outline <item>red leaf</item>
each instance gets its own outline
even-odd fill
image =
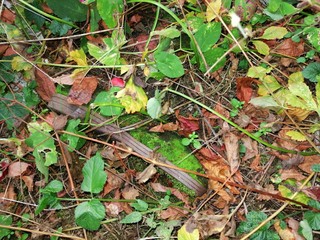
[[[249,102],[252,96],[253,89],[252,88],[252,84],[255,79],[247,77],[240,77],[236,79],[237,85],[237,89],[236,91],[237,97],[240,101],[244,101],[247,103]]]
[[[94,76],[90,77],[78,78],[77,77],[69,93],[68,99],[68,103],[78,105],[87,104],[91,99],[92,95],[96,88],[98,84],[98,79]]]
[[[189,118],[179,115],[179,111],[176,111],[176,117],[179,122],[180,129],[179,130],[179,134],[184,136],[187,137],[193,132],[198,130],[199,128],[199,119],[191,116],[187,117]]]
[[[3,180],[8,173],[9,161],[8,159],[2,159],[0,162],[0,181]]]
[[[121,78],[115,77],[111,79],[111,82],[112,86],[119,87],[123,88],[125,85],[125,81]]]
[[[49,75],[46,74],[42,69],[36,68],[35,71],[35,79],[37,83],[37,87],[36,90],[39,95],[42,99],[46,101],[50,101],[52,97],[55,93],[55,86]]]

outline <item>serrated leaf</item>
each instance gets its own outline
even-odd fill
[[[285,134],[288,136],[292,139],[298,141],[305,141],[306,139],[305,135],[304,135],[298,131],[292,130],[290,131],[289,131]]]
[[[74,22],[78,22],[85,21],[87,17],[87,13],[88,7],[85,5],[80,3],[80,1],[76,0],[60,1],[62,0],[46,0],[48,6],[52,9],[55,14],[61,18],[68,18],[72,21]]]
[[[319,82],[320,76],[320,63],[318,62],[312,62],[314,63],[310,63],[302,72],[304,77],[308,79],[312,82]]]
[[[94,193],[98,193],[101,192],[106,182],[107,176],[106,172],[104,170],[104,163],[99,153],[97,153],[94,157],[90,158],[86,163],[83,168],[82,171],[84,178],[84,179],[81,185],[81,189],[86,192]]]
[[[260,37],[259,38],[268,40],[277,39],[282,39],[288,32],[286,28],[282,27],[270,26],[272,27],[267,28],[264,32],[264,34]]]
[[[174,78],[181,77],[183,74],[184,76],[184,69],[182,64],[179,58],[174,54],[166,52],[156,52],[154,56],[156,63],[156,65],[160,72],[167,76],[167,77]]]
[[[148,101],[148,99],[144,91],[140,86],[136,86],[133,81],[133,77],[132,75],[126,84],[125,88],[118,92],[116,96],[120,101],[121,105],[124,106],[127,113],[132,113],[140,111],[145,109]]]
[[[262,41],[252,41],[253,44],[259,53],[265,55],[269,55],[270,49],[268,45]]]
[[[129,214],[124,218],[120,221],[120,223],[127,224],[136,223],[142,220],[142,214],[139,212],[135,212],[137,211],[133,212]]]
[[[204,52],[208,51],[219,39],[221,35],[221,23],[219,22],[211,22],[213,23],[202,24],[194,36],[197,43],[201,51]],[[197,52],[197,48],[193,44],[192,48],[193,48],[195,52]]]
[[[161,103],[157,98],[153,97],[154,98],[150,98],[147,103],[147,110],[148,114],[152,117],[150,118],[156,119],[160,117],[161,115]]]
[[[78,205],[75,210],[75,216],[76,224],[88,230],[93,230],[91,231],[97,230],[99,229],[101,220],[105,219],[105,208],[103,204],[98,200],[97,199],[93,199],[88,202],[84,202]]]
[[[266,75],[267,74],[271,72],[272,68],[266,68],[258,66],[259,67],[250,67],[247,74],[248,77],[263,79]]]
[[[200,234],[198,229],[194,229],[191,231],[190,229],[189,232],[186,228],[186,225],[183,225],[178,231],[178,240],[196,240],[200,239]]]
[[[265,77],[260,78],[260,80],[262,83],[263,84],[259,84],[258,94],[261,96],[265,96],[269,94],[274,92],[282,87],[274,77],[270,75],[266,75]]]
[[[207,6],[206,15],[207,22],[210,22],[217,17],[217,15],[215,15],[220,13],[220,10],[222,5],[222,1],[220,0],[213,0],[215,1],[211,1]]]
[[[109,28],[113,28],[116,27],[120,19],[123,8],[124,7],[123,0],[97,0],[97,8],[100,15],[103,20]]]
[[[154,35],[158,35],[166,37],[171,39],[175,38],[180,37],[180,31],[175,28],[177,27],[171,27],[157,31],[155,31],[151,32],[152,37]]]

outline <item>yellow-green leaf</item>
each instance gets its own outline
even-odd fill
[[[178,231],[178,240],[199,240],[200,236],[199,231],[198,229],[186,229],[186,224],[182,226]]]
[[[87,63],[86,55],[81,47],[80,49],[72,51],[69,53],[69,57],[65,60],[68,62],[68,61],[72,61],[72,60],[76,62],[77,64],[77,65],[81,66],[85,66],[89,65]]]
[[[270,50],[268,45],[262,41],[252,41],[253,44],[259,53],[265,55],[269,55]]]
[[[264,33],[264,34],[259,38],[268,40],[277,39],[282,39],[288,32],[286,28],[282,27],[279,27],[274,26],[267,28]]]
[[[265,77],[260,79],[262,83],[263,84],[259,84],[258,94],[261,96],[265,96],[269,94],[274,92],[280,88],[281,88],[281,86],[278,82],[274,77],[270,75],[266,75]]]
[[[208,22],[210,22],[218,16],[215,14],[219,14],[221,7],[222,3],[221,0],[215,0],[211,2],[210,2],[207,7],[206,14],[207,23]]]
[[[258,66],[256,67],[250,67],[247,74],[248,77],[257,78],[261,79],[265,77],[268,72],[269,74],[272,69],[273,68],[267,68],[267,69],[263,67]]]
[[[144,91],[141,87],[135,85],[133,81],[133,77],[131,76],[125,87],[125,88],[118,92],[116,96],[120,101],[121,105],[124,106],[127,113],[133,113],[145,109],[148,101],[148,99]]]
[[[26,71],[31,70],[33,66],[24,59],[22,57],[18,56],[17,56],[13,58],[11,63],[12,67],[13,70],[18,71],[22,71],[22,70]]]
[[[285,134],[288,136],[292,139],[298,141],[305,141],[306,139],[305,135],[304,135],[298,131],[292,130],[290,131],[289,131]]]

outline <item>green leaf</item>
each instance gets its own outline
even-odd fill
[[[311,166],[311,170],[314,172],[319,173],[320,171],[320,164],[315,164]]]
[[[266,75],[267,74],[271,72],[272,68],[266,68],[258,66],[256,67],[250,67],[247,74],[248,77],[263,79]]]
[[[154,98],[150,98],[147,103],[147,111],[150,116],[154,119],[158,119],[161,115],[161,103],[157,98],[153,97]]]
[[[312,62],[314,63],[310,63],[302,72],[303,76],[308,79],[312,82],[319,82],[320,78],[320,63],[318,62]]]
[[[85,4],[81,4],[79,0],[70,0],[66,1],[56,0],[46,0],[46,1],[48,5],[58,17],[63,18],[68,18],[72,21],[74,22],[78,22],[85,21],[87,17],[87,12],[88,8]]]
[[[142,214],[139,212],[134,211],[134,212],[131,213],[121,220],[120,223],[127,224],[136,223],[142,220]]]
[[[158,52],[154,54],[155,62],[156,60],[156,65],[160,72],[167,76],[168,77],[173,78],[182,77],[180,76],[184,75],[184,69],[182,64],[179,58],[174,54],[166,52]]]
[[[123,107],[120,102],[115,96],[115,92],[116,93],[121,89],[118,87],[113,87],[108,91],[101,91],[94,100],[93,107],[98,107],[99,109],[100,114],[104,116],[117,116],[121,114],[123,110]]]
[[[217,47],[204,52],[203,55],[209,68],[214,64],[215,64],[220,57],[225,53],[225,49]],[[210,71],[213,72],[219,69],[224,66],[226,62],[226,58],[225,57],[220,60],[220,62]],[[206,72],[207,70],[203,61],[202,62],[202,58],[199,58],[200,67],[199,65],[199,67],[202,72]]]
[[[268,40],[277,39],[282,39],[288,32],[286,28],[282,27],[270,26],[272,27],[267,28],[264,32],[264,34],[260,37],[259,38]]]
[[[12,216],[8,215],[0,215],[0,223],[3,225],[7,226],[11,226],[12,224]],[[10,237],[9,237],[11,234],[12,230],[4,228],[0,228],[0,239],[3,239],[8,236],[8,240]]]
[[[57,193],[63,190],[63,185],[61,181],[57,180],[54,180],[52,181],[48,184],[47,185],[45,188],[40,190],[40,192],[45,194],[46,193]]]
[[[268,45],[262,41],[252,41],[253,44],[259,53],[265,55],[269,55],[270,49]]]
[[[195,140],[193,142],[193,147],[197,149],[200,149],[202,146],[203,145],[199,142],[201,141]]]
[[[137,199],[135,203],[129,204],[134,208],[135,208],[136,211],[143,212],[148,210],[148,203],[145,202],[145,201],[138,199]]]
[[[78,205],[75,210],[75,214],[76,224],[88,230],[98,230],[100,226],[100,222],[105,218],[105,208],[103,204],[98,200],[97,199],[93,199],[88,202],[84,202]]]
[[[111,38],[105,38],[103,40],[105,44],[102,48],[93,44],[89,42],[88,41],[87,45],[89,52],[89,54],[92,56],[101,63],[108,66],[111,66],[119,64],[120,54],[119,49]]]
[[[59,22],[54,20],[54,22],[53,20],[49,26],[49,28],[53,34],[60,36],[62,36],[66,34],[72,27],[66,24],[62,23]],[[71,19],[67,18],[62,19],[68,21]]]
[[[196,240],[200,239],[200,234],[198,229],[187,230],[186,225],[183,225],[178,231],[178,240]]]
[[[320,39],[320,28],[314,27],[312,27],[308,29],[307,40],[308,38],[308,40],[317,51],[320,51],[320,43],[319,45]]]
[[[306,140],[306,136],[299,132],[299,131],[292,130],[287,132],[286,131],[286,135],[290,137],[292,139],[298,141],[304,141]]]
[[[107,175],[105,171],[104,170],[104,163],[99,153],[97,153],[94,157],[90,158],[86,163],[83,168],[82,171],[84,178],[84,179],[81,185],[81,189],[86,192],[94,193],[98,193],[102,191],[105,183],[106,183]]]
[[[183,138],[181,141],[182,145],[186,146],[190,145],[190,144],[192,140],[188,138]]]
[[[237,231],[237,233],[241,234],[249,232],[256,227],[263,221],[267,219],[267,215],[265,213],[261,212],[254,211],[250,211],[247,215],[245,221],[241,222],[239,226],[236,231]],[[263,226],[260,230],[267,230],[270,226],[270,222],[269,222]]]
[[[301,192],[300,192],[294,197],[294,201],[295,200],[302,203],[307,204],[309,202],[310,198],[305,193]],[[283,185],[279,185],[278,188],[278,189],[282,196],[289,198],[293,195],[293,193],[290,189]],[[294,205],[298,205],[293,203],[292,203]]]
[[[202,24],[194,36],[197,43],[198,44],[201,51],[204,52],[208,51],[220,38],[221,34],[221,23],[219,22],[212,22],[214,23]],[[196,53],[197,51],[197,50],[196,46],[192,46],[192,47]]]
[[[261,96],[265,96],[269,94],[274,92],[282,87],[278,82],[275,77],[274,77],[270,75],[266,75],[265,77],[261,77],[260,80],[263,83],[258,85],[259,86],[258,93]]]
[[[97,0],[97,8],[100,15],[103,20],[107,25],[109,28],[113,28],[117,26],[117,25],[120,20],[122,11],[123,11],[124,3],[123,5],[123,0]]]
[[[64,134],[61,136],[61,140],[69,142],[68,143],[68,150],[73,153],[74,149],[80,149],[85,143],[85,139],[75,136],[68,134]],[[81,120],[79,119],[71,119],[70,121],[69,119],[66,129],[66,131],[69,132],[75,133],[75,134],[84,136],[86,135],[82,132],[78,131],[78,127],[81,122]]]
[[[12,65],[12,69],[16,71],[28,71],[28,70],[30,71],[33,67],[32,65],[23,58],[19,56],[15,56],[12,60],[11,65]]]
[[[303,236],[304,236],[306,240],[313,240],[313,233],[311,228],[310,225],[309,225],[307,220],[304,220],[300,222],[301,232]]]
[[[158,35],[168,38],[172,39],[175,38],[180,37],[180,31],[175,28],[177,27],[171,27],[157,31],[150,32],[152,36],[157,35]]]
[[[313,231],[314,230],[320,230],[320,213],[312,212],[313,211],[308,211],[304,213],[304,219],[308,221],[309,224]]]

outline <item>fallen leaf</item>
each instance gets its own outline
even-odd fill
[[[306,188],[302,191],[305,193],[309,196],[313,198],[315,200],[320,201],[320,186],[313,186],[315,187]]]
[[[142,16],[138,14],[134,14],[134,15],[130,17],[129,22],[128,21],[129,26],[131,26],[140,22],[141,22],[142,17],[143,18]]]
[[[302,39],[301,41],[297,43],[293,41],[292,40],[291,38],[287,38],[274,49],[270,52],[287,56],[296,57],[298,57],[305,53],[304,46],[304,42]]]
[[[244,136],[246,137],[241,138],[241,140],[246,149],[246,151],[244,157],[243,156],[242,160],[245,161],[252,158],[257,156],[259,154],[258,151],[258,146],[256,141],[253,141],[250,137]]]
[[[278,194],[280,193],[276,190],[275,189],[273,184],[268,184],[262,189],[260,190],[262,190],[269,193],[274,194]],[[273,199],[273,197],[266,194],[258,194],[258,195],[257,199],[261,201],[267,201]]]
[[[194,221],[188,220],[178,231],[178,239],[181,240],[199,240],[200,238],[199,230],[196,227],[196,223],[195,225]]]
[[[35,174],[31,174],[33,175],[23,176],[20,178],[23,180],[27,187],[29,192],[32,192],[33,191],[33,187],[34,185],[33,181]]]
[[[109,174],[108,175],[107,182],[104,186],[103,192],[103,196],[105,196],[111,192],[111,191],[115,189],[119,189],[122,185],[124,181],[122,180],[121,176],[123,177],[123,173],[122,175],[121,173],[119,177],[115,170],[110,170]]]
[[[58,115],[56,116],[55,116],[52,123],[53,129],[57,131],[60,130],[64,129],[66,125],[68,120],[68,116],[66,115]]]
[[[46,101],[50,101],[52,97],[55,93],[56,89],[51,77],[47,74],[41,69],[40,68],[36,68],[35,71],[35,79],[37,83],[36,91],[42,99]]]
[[[170,122],[165,124],[159,123],[161,124],[154,127],[153,127],[148,131],[153,132],[160,132],[171,131],[175,131],[177,130],[179,126],[177,124]]]
[[[290,230],[288,227],[282,228],[284,227],[280,226],[280,221],[278,220],[276,220],[274,224],[275,229],[278,233],[282,240],[296,240],[295,236],[294,235]]]
[[[303,163],[304,157],[300,155],[294,155],[293,157],[289,157],[288,159],[282,161],[283,170],[284,169],[291,169],[296,166],[298,166],[302,161]]]
[[[149,39],[149,35],[144,34],[140,34],[140,35],[133,39],[135,46],[139,52],[144,52],[147,40]],[[156,48],[158,44],[158,40],[152,39],[149,44],[148,47],[149,50],[152,50]]]
[[[7,8],[2,8],[1,15],[1,21],[5,23],[12,24],[14,23],[16,15],[12,11]]]
[[[183,136],[186,137],[190,136],[188,135],[198,130],[199,128],[199,119],[197,118],[191,117],[193,116],[186,117],[179,115],[179,111],[176,111],[176,117],[179,123],[179,129],[178,133]]]
[[[52,78],[53,82],[64,85],[73,85],[73,84],[75,80],[75,79],[72,74],[65,74],[54,78]]]
[[[305,238],[301,236],[298,232],[299,232],[300,225],[299,221],[296,220],[292,218],[288,218],[287,221],[288,226],[291,228],[292,232],[293,233],[295,238],[293,239],[298,240],[305,240]]]
[[[235,173],[238,170],[240,162],[239,159],[239,137],[233,133],[232,132],[228,132],[224,134],[223,137],[224,144],[226,148],[226,153],[228,162],[229,162],[231,173]]]
[[[155,167],[154,168],[154,164],[150,164],[148,167],[143,170],[144,171],[137,174],[137,179],[140,184],[147,182],[153,175],[157,173],[157,171]]]
[[[6,188],[6,191],[5,192],[1,192],[0,195],[0,204],[1,209],[4,209],[1,206],[2,205],[7,207],[15,205],[14,204],[14,202],[9,200],[12,200],[16,200],[16,193],[14,191],[14,187],[11,185],[8,186],[10,187]],[[4,198],[9,199],[7,200],[1,200],[1,198]]]
[[[304,157],[304,161],[300,164],[298,166],[300,169],[307,173],[311,174],[312,172],[311,168],[312,166],[312,165],[316,164],[320,164],[320,156],[318,155],[314,155],[312,156],[306,156]]]
[[[304,175],[297,170],[295,169],[282,169],[279,171],[281,179],[283,180],[292,179],[297,179],[295,180],[300,181],[306,178]]]
[[[9,161],[9,160],[5,158],[1,160],[0,163],[0,181],[1,181],[6,177],[8,173]]]
[[[8,172],[8,177],[10,177],[12,178],[20,176],[24,174],[31,165],[27,163],[21,161],[17,161],[9,165]]]
[[[113,203],[106,203],[104,204],[106,209],[106,213],[110,216],[118,216],[120,212],[124,211],[123,210],[120,203],[115,202]]]
[[[207,5],[206,14],[206,18],[207,22],[211,22],[213,20],[218,17],[222,5],[222,1],[220,0],[213,0]]]
[[[248,103],[251,99],[253,91],[252,84],[253,82],[257,82],[256,81],[254,78],[246,77],[240,77],[236,78],[236,90],[237,98],[241,101],[245,101],[245,103]]]
[[[132,187],[127,187],[129,186],[125,187],[122,191],[122,195],[124,199],[135,199],[139,196],[139,192],[136,188]]]
[[[83,78],[81,77],[77,77],[70,90],[67,100],[69,104],[73,104],[78,105],[87,104],[91,99],[93,93],[97,87],[98,83],[97,77],[93,76],[89,77],[85,77]]]
[[[260,160],[261,158],[259,154],[257,154],[253,160],[250,165],[250,168],[254,170],[260,172],[258,171],[262,171],[262,167],[260,165]]]
[[[160,212],[160,217],[161,219],[170,220],[176,220],[180,219],[190,213],[185,209],[180,208],[176,207],[168,207],[168,208]]]

